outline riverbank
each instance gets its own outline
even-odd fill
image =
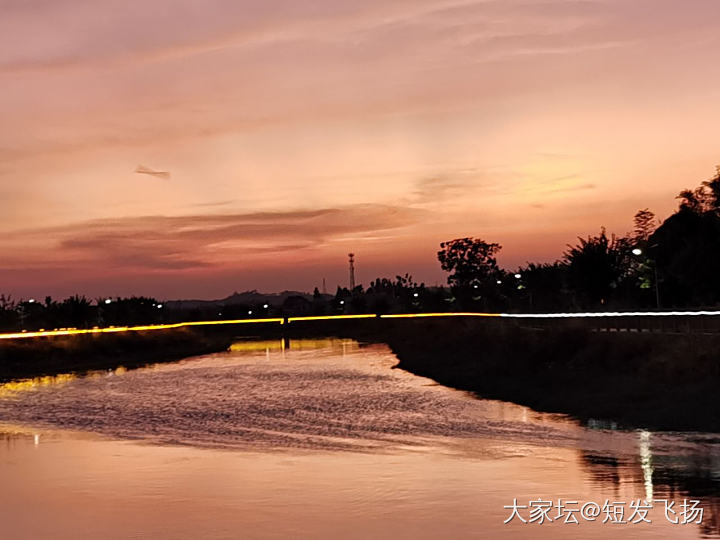
[[[173,361],[188,357],[226,350],[233,341],[232,335],[225,332],[181,328],[154,332],[127,332],[97,335],[92,334],[16,340],[7,340],[0,342],[0,382],[12,380],[64,373],[116,368],[120,366],[131,368],[159,362]]]
[[[384,339],[399,359],[398,367],[418,375],[429,377],[444,385],[473,392],[482,397],[515,402],[540,411],[566,413],[584,420],[600,420],[626,427],[671,430],[720,431],[720,399],[717,390],[720,380],[720,336],[716,334],[665,334],[602,332],[580,327],[530,328],[517,324],[464,319],[452,321],[434,320],[413,321],[412,325],[400,323],[386,329]]]

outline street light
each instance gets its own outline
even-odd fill
[[[521,277],[522,277],[520,273],[516,273],[515,275],[514,273],[514,277],[517,279],[521,279]]]
[[[660,309],[660,299],[659,286],[657,266],[657,262],[653,260],[654,281],[654,285],[656,300],[656,305],[657,309]],[[638,248],[633,248],[632,253],[633,255],[638,256],[642,255],[643,253],[642,249]],[[649,247],[655,247],[658,245],[654,244],[655,245]]]

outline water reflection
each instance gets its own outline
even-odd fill
[[[45,386],[51,386],[63,384],[78,378],[76,374],[60,374],[52,376],[46,376],[7,382],[0,384],[0,398],[4,398],[16,393],[33,390]]]
[[[653,472],[652,461],[652,455],[650,445],[650,432],[642,430],[639,434],[640,440],[639,444],[640,454],[640,461],[642,469],[645,489],[645,501],[653,501],[653,485],[652,476]]]
[[[393,368],[397,360],[385,346],[364,346],[349,340],[238,341],[228,353],[138,369],[41,378],[0,385],[0,475],[4,483],[0,503],[8,538],[235,538],[239,537],[388,538],[488,537],[605,538],[628,535],[635,538],[720,536],[720,460],[717,435],[621,431],[600,423],[589,429],[562,415],[545,415],[511,403],[479,400]],[[587,501],[700,498],[705,510],[703,524],[677,528],[666,522],[621,528],[584,523],[582,531],[558,524],[540,527],[503,526],[505,504],[539,498]],[[31,517],[24,508],[36,508],[46,520]],[[80,526],[76,509],[82,507],[86,522]]]
[[[714,436],[703,437],[698,434],[653,434],[647,431],[638,431],[637,454],[601,454],[588,450],[581,450],[582,462],[595,483],[602,486],[611,486],[613,495],[618,498],[639,492],[641,486],[645,500],[658,502],[666,499],[680,502],[684,500],[699,500],[704,510],[703,522],[697,526],[704,537],[720,537],[720,462]],[[653,451],[653,440],[657,441],[657,451]]]
[[[0,430],[0,442],[7,447],[15,445],[19,443],[21,444],[31,442],[34,444],[39,444],[39,434],[35,434],[24,431],[14,430],[6,430]]]

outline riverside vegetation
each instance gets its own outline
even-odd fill
[[[176,360],[187,357],[225,350],[231,344],[232,336],[227,333],[202,329],[179,328],[169,330],[149,332],[128,332],[96,335],[90,334],[0,341],[0,382],[4,381],[64,373],[116,368],[120,366],[130,368],[158,362]]]

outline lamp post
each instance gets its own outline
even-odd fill
[[[654,276],[655,291],[656,299],[656,303],[658,311],[661,308],[660,301],[659,284],[657,267],[657,263],[653,264]]]
[[[656,261],[653,261],[654,280],[654,284],[656,304],[657,309],[659,310],[661,306],[660,303],[659,282],[658,277],[657,265]],[[632,254],[638,256],[642,255],[643,253],[642,249],[638,248],[634,248],[632,251]],[[656,243],[655,245],[650,247],[656,247]]]

